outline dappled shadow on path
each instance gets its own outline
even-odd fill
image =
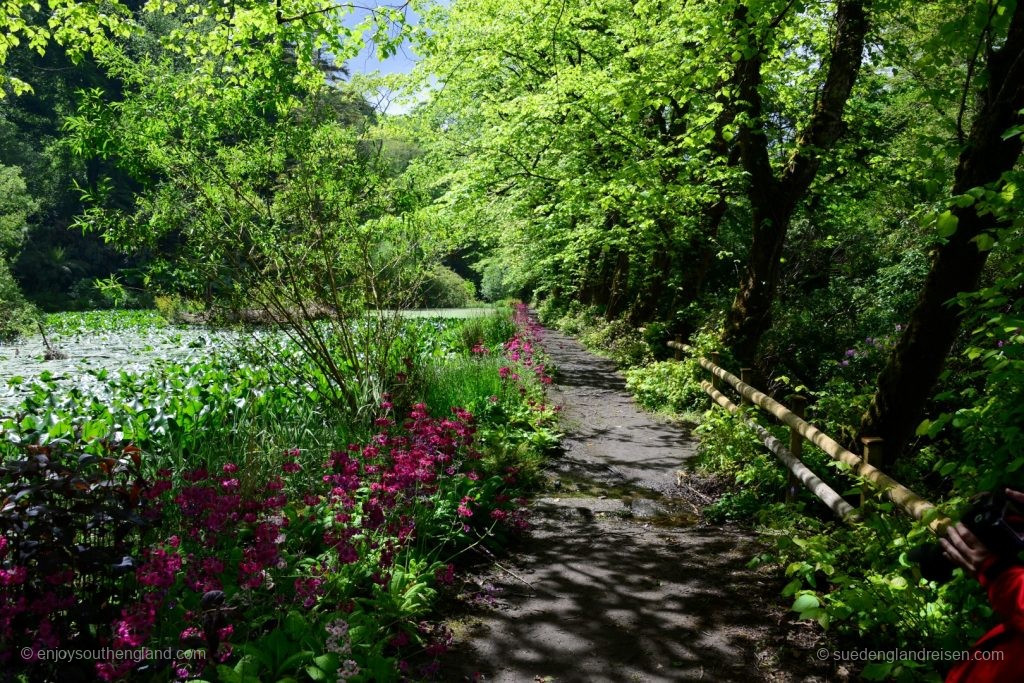
[[[496,681],[532,681],[535,676],[552,676],[559,681],[598,681],[751,680],[759,677],[754,659],[754,631],[765,624],[752,623],[749,596],[768,589],[757,575],[742,568],[744,553],[738,549],[750,550],[749,542],[719,529],[662,529],[629,521],[595,518],[586,513],[586,501],[563,500],[561,505],[543,510],[544,526],[536,531],[532,544],[511,571],[530,585],[507,573],[496,575],[501,598],[509,600],[506,608],[480,613],[463,622],[466,630],[460,637],[472,646],[472,657],[463,657],[453,672],[468,676],[477,671]]]
[[[750,606],[751,599],[774,590],[744,564],[757,551],[750,537],[722,528],[678,526],[693,521],[693,515],[682,515],[672,497],[676,490],[676,474],[695,453],[696,443],[686,430],[639,410],[612,362],[589,353],[573,339],[551,331],[543,344],[558,371],[550,400],[563,405],[563,452],[550,461],[551,494],[534,505],[535,530],[510,565],[496,568],[488,580],[498,588],[498,607],[474,610],[452,621],[457,637],[456,655],[448,659],[442,680],[463,680],[481,672],[486,680],[503,682],[544,680],[592,682],[713,680],[746,681],[762,679],[755,662],[756,642],[770,630],[765,613]]]

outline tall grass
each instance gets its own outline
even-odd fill
[[[433,361],[424,371],[423,379],[422,400],[432,415],[448,415],[454,406],[473,408],[478,401],[493,396],[501,396],[504,390],[503,383],[498,375],[498,370],[502,363],[502,359],[491,356],[478,356],[476,357],[460,357],[444,362]]]

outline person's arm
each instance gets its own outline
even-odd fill
[[[961,523],[947,529],[947,538],[939,540],[945,555],[953,562],[975,576],[987,591],[990,603],[1010,629],[1024,632],[1024,567],[1018,561],[1001,558],[993,553],[972,533]],[[1007,497],[1024,505],[1024,493],[1007,488]]]

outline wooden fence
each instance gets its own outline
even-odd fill
[[[862,440],[864,452],[863,456],[851,452],[803,418],[805,398],[797,396],[792,397],[793,409],[787,407],[748,384],[750,370],[741,370],[742,380],[718,365],[718,353],[711,353],[712,359],[698,358],[699,364],[711,374],[711,380],[702,382],[702,386],[715,402],[731,413],[740,413],[740,409],[722,393],[725,384],[738,392],[743,404],[756,406],[773,415],[790,428],[790,438],[788,447],[754,420],[744,416],[744,422],[755,431],[767,447],[789,469],[791,486],[801,483],[846,522],[857,520],[857,510],[826,484],[801,461],[802,447],[805,440],[815,445],[835,460],[845,463],[867,484],[886,495],[900,508],[919,521],[927,516],[929,529],[938,534],[952,521],[936,510],[935,506],[881,471],[876,465],[883,465],[884,444],[880,438],[866,438]],[[694,353],[693,348],[678,341],[667,343],[675,351],[677,361],[683,352]]]

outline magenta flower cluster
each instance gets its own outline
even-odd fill
[[[105,623],[96,624],[95,637],[101,647],[122,650],[144,648],[207,649],[205,657],[171,663],[172,676],[184,680],[202,676],[206,667],[231,660],[234,640],[259,637],[250,630],[252,617],[293,609],[333,615],[353,609],[353,598],[389,584],[393,570],[405,553],[414,552],[425,520],[430,520],[432,534],[445,533],[449,542],[500,525],[517,532],[529,527],[525,499],[514,497],[520,474],[514,466],[491,472],[482,464],[474,415],[458,406],[446,417],[431,416],[425,403],[414,404],[400,420],[392,397],[385,394],[373,423],[372,437],[329,454],[323,461],[295,449],[284,452],[270,467],[230,462],[176,473],[161,469],[153,479],[138,478],[125,493],[144,523],[132,545],[126,545],[121,571],[106,600],[110,608]],[[0,534],[0,650],[12,650],[13,644],[31,642],[34,650],[61,647],[70,636],[58,628],[61,616],[75,604],[76,584],[85,579],[70,566],[57,566],[40,581],[30,581],[32,568],[17,561],[8,538]],[[523,306],[516,309],[517,334],[502,346],[507,363],[498,373],[524,396],[527,390],[518,373],[528,370],[543,384],[550,383],[538,344],[541,331]],[[346,621],[335,619],[326,624],[326,650],[341,656],[340,681],[360,673]],[[95,663],[95,675],[106,682],[130,677],[141,664],[130,657]],[[450,634],[420,624],[429,654],[437,656],[451,642]],[[406,630],[416,631],[415,625],[394,624],[389,646],[396,652],[411,644]],[[454,583],[456,566],[447,563],[432,576],[439,586]],[[478,357],[490,353],[481,343],[470,351]],[[531,410],[545,410],[544,402],[531,400]],[[241,608],[212,607],[208,604],[245,606]]]

